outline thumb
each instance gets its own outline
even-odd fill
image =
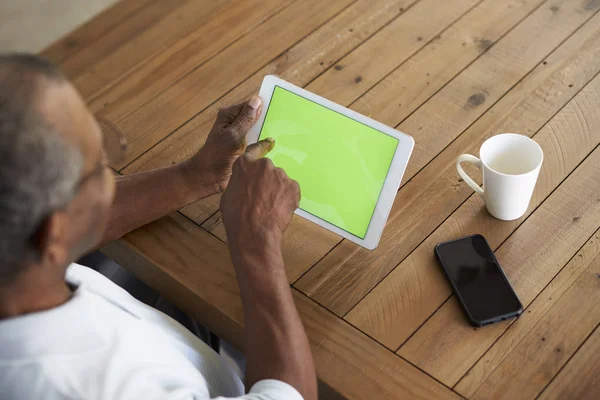
[[[256,121],[259,115],[259,111],[262,105],[262,101],[259,96],[254,96],[245,104],[244,104],[241,110],[235,119],[230,126],[231,130],[241,137],[245,136],[250,129]]]
[[[252,160],[260,159],[267,155],[274,147],[275,143],[274,139],[270,137],[248,146],[244,154],[244,156]]]

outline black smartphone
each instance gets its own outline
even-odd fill
[[[455,294],[464,309],[472,325],[482,326],[520,315],[523,310],[522,304],[515,293],[489,245],[482,235],[477,234],[438,244],[435,248],[435,254],[451,284]]]

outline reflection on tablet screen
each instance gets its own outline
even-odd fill
[[[300,208],[360,238],[364,239],[399,141],[395,138],[345,116],[280,87],[276,85],[259,138],[273,137],[277,143],[274,149],[268,156],[276,166],[283,168],[290,177],[299,183],[301,190]]]

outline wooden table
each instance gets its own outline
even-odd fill
[[[284,248],[290,283],[312,345],[323,398],[389,399],[394,398],[600,398],[600,74],[600,0],[123,0],[42,53],[59,64],[87,99],[94,113],[115,123],[127,136],[131,147],[124,163],[112,167],[126,175],[184,160],[201,147],[219,108],[241,101],[256,93],[265,74],[275,74],[414,136],[417,144],[378,249],[369,252],[301,218],[295,218],[286,234]],[[242,310],[215,195],[134,232],[105,249],[107,253],[224,338],[241,346],[243,327]],[[486,138],[502,132],[519,132],[533,137],[544,149],[545,161],[528,213],[516,222],[502,222],[487,215],[481,199],[456,175],[454,163],[459,153],[474,153]],[[521,318],[477,329],[469,326],[432,254],[435,243],[477,232],[487,237],[526,308]]]

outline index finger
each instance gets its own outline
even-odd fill
[[[269,137],[258,142],[248,146],[244,154],[244,156],[250,159],[255,160],[260,159],[267,155],[274,147],[275,143],[274,139]]]

